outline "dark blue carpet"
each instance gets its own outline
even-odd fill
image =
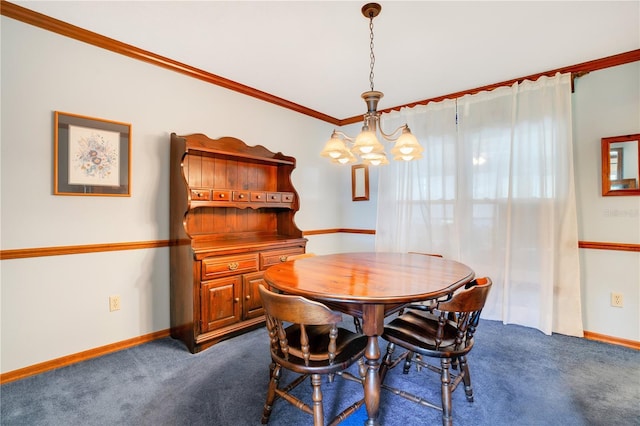
[[[167,338],[4,385],[0,389],[0,422],[3,426],[22,425],[151,425],[155,426],[174,425],[232,426],[259,425],[268,381],[269,354],[266,330],[260,329],[218,344],[199,354],[190,354],[180,342]],[[533,329],[483,320],[478,328],[476,344],[469,357],[475,402],[467,403],[461,386],[453,396],[453,418],[456,425],[540,425],[585,426],[640,425],[640,351],[561,335],[547,336]],[[383,390],[380,421],[384,426],[441,425],[440,412],[414,404]],[[439,376],[433,373],[402,375],[401,368],[396,368],[387,376],[388,384],[400,386],[439,402]],[[335,382],[323,384],[327,419],[361,396],[362,390],[359,384],[336,378]],[[312,418],[282,401],[276,401],[270,424],[274,426],[309,425]],[[363,407],[342,425],[362,425],[367,414]],[[308,398],[310,385],[299,386],[300,396]],[[386,342],[381,341],[381,350],[386,349]]]

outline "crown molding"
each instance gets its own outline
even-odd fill
[[[339,126],[357,123],[362,121],[362,115],[339,119],[234,81],[136,47],[50,17],[12,3],[5,0],[1,0],[0,14],[19,21],[117,53],[180,73],[284,108]],[[378,112],[386,113],[406,107],[413,107],[447,99],[454,99],[470,94],[492,90],[498,87],[507,86],[526,80],[536,80],[542,76],[552,76],[558,73],[572,73],[575,78],[592,71],[624,64],[640,60],[640,49],[631,51],[535,74],[463,91],[453,93],[384,109]]]

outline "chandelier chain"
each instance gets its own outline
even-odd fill
[[[373,17],[374,16],[370,15],[370,22],[369,26],[370,30],[370,75],[369,73],[370,87],[371,91],[375,90],[374,89],[374,67],[375,63],[374,46]]]

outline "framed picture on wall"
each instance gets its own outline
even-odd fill
[[[369,200],[369,175],[368,166],[363,164],[357,165],[352,165],[352,201],[364,201]]]
[[[110,196],[131,196],[131,124],[54,111],[54,195]]]

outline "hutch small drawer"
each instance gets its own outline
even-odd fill
[[[233,191],[232,194],[232,200],[236,202],[249,202],[250,200],[250,192],[246,191]]]
[[[191,192],[191,199],[193,200],[206,201],[210,200],[210,196],[211,194],[210,190],[206,189],[191,189],[190,194]]]
[[[271,192],[267,193],[267,200],[270,202],[280,203],[282,199],[282,194],[277,192]]]
[[[288,203],[293,202],[294,198],[294,194],[293,193],[285,192],[281,194],[282,196],[282,202]]]
[[[212,201],[230,201],[231,199],[231,191],[226,191],[214,190],[213,193]]]
[[[265,202],[267,198],[265,192],[251,192],[250,195],[251,201],[254,202]]]

